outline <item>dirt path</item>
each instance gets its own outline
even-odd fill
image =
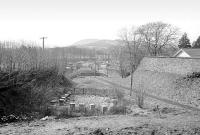
[[[198,111],[200,114],[200,108],[198,108],[187,105],[182,104],[171,100],[159,97],[146,93],[144,93],[145,96],[158,100],[169,104],[181,107],[187,109],[194,111]],[[113,87],[115,87],[122,88],[122,89],[130,91],[130,88],[129,88],[125,86],[120,85],[116,83],[112,82],[102,78],[95,78],[101,81],[103,81],[111,85],[113,85]],[[135,92],[134,90],[133,92]]]
[[[136,132],[140,133],[145,132],[154,132],[154,130],[158,130],[155,132],[170,132],[175,130],[178,131],[180,130],[189,131],[195,127],[195,132],[198,128],[200,133],[200,116],[198,115],[187,113],[177,115],[173,114],[166,114],[159,118],[157,114],[153,114],[146,116],[121,115],[110,116],[88,117],[77,118],[67,119],[62,119],[42,121],[35,121],[28,123],[22,122],[24,123],[18,123],[3,125],[0,128],[0,134],[5,135],[59,135],[82,134],[88,134],[90,133],[95,134],[97,131],[97,129],[104,130],[104,132],[113,132],[109,134],[115,134],[123,132],[127,133],[131,131],[132,132]],[[164,131],[158,131],[162,129]]]

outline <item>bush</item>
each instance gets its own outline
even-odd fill
[[[25,115],[27,114],[19,115],[9,114],[11,115],[7,115],[0,117],[0,124],[3,123],[7,123],[21,121],[30,121],[34,119],[32,118],[36,118],[35,114],[31,114]]]
[[[58,97],[63,94],[64,90],[73,86],[73,84],[70,80],[65,78],[64,76],[59,74],[57,69],[55,68],[47,68],[43,69],[37,69],[26,71],[16,71],[10,72],[12,73],[0,71],[0,108],[2,108],[3,112],[1,111],[0,117],[6,114],[8,115],[12,114],[16,116],[35,112],[39,112],[39,115],[44,115],[48,113],[47,108],[49,101],[50,101],[56,96]]]
[[[188,75],[187,74],[187,78],[192,78],[190,79],[195,78],[200,78],[200,72],[193,72],[192,74]]]
[[[139,108],[143,108],[144,106],[144,93],[140,91],[141,92],[136,93],[136,102]]]
[[[118,89],[115,89],[115,94],[117,99],[120,100],[124,99],[124,93]]]
[[[109,109],[109,113],[112,114],[125,114],[127,109],[127,107],[123,105],[117,105],[115,106],[114,106]]]

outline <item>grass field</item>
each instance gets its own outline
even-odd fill
[[[77,86],[75,87],[82,88],[89,88],[104,89],[108,89],[113,87],[113,86],[107,83],[101,81],[97,79],[99,77],[90,76],[86,76],[88,77],[81,77],[73,79],[73,81],[77,83]],[[108,77],[103,77],[106,78]]]
[[[113,88],[113,85],[110,84],[100,80],[97,78],[102,78],[106,80],[111,81],[120,85],[130,87],[130,77],[125,78],[121,78],[121,77],[118,73],[114,72],[110,73],[108,77],[104,76],[99,76],[93,77],[95,76],[88,76],[75,78],[72,80],[78,84],[77,87],[81,88],[85,87],[83,88],[98,88],[96,89],[101,88]]]

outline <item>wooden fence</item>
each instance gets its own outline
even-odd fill
[[[116,96],[116,92],[115,89],[101,89],[87,88],[73,88],[72,93],[74,95],[90,95],[101,96],[105,97],[103,96],[111,97],[115,97]]]

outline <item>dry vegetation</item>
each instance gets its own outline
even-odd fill
[[[155,113],[151,112],[150,114],[146,115],[123,115],[101,116],[86,117],[67,119],[56,119],[52,118],[46,121],[33,121],[28,124],[26,123],[15,123],[2,125],[0,132],[2,134],[18,134],[23,135],[30,134],[28,135],[40,134],[45,135],[54,134],[59,135],[70,134],[75,135],[79,134],[86,135],[90,134],[93,135],[125,135],[130,134],[137,135],[135,134],[152,135],[152,134],[157,135],[197,135],[200,133],[199,120],[199,115],[191,113],[186,113],[188,112],[177,114],[177,111],[167,113],[163,113],[161,118]]]
[[[43,50],[42,48],[38,47],[37,48],[37,44],[30,42],[20,42],[22,43],[16,42],[11,42],[5,41],[7,42],[0,42],[0,60],[1,70],[5,71],[5,70],[10,72],[14,71],[18,70],[16,71],[22,70],[22,71],[26,70],[35,69],[42,69],[55,66],[58,67],[62,67],[57,65],[61,65],[65,64],[66,61],[63,61],[63,59],[57,59],[61,56],[58,56],[56,50],[51,50],[47,49]]]
[[[72,82],[67,79],[63,76],[58,74],[57,70],[53,68],[49,68],[47,69],[40,70],[18,71],[14,71],[10,73],[6,72],[1,72],[0,74],[1,78],[0,80],[1,88],[0,86],[1,108],[1,116],[5,115],[4,116],[12,114],[17,115],[15,116],[22,115],[32,115],[38,112],[37,116],[47,115],[46,114],[48,104],[53,98],[58,97],[69,90],[68,88],[72,86]]]
[[[39,117],[47,114],[47,106],[49,101],[56,97],[58,97],[68,90],[74,83],[62,75],[63,69],[62,68],[65,63],[64,59],[58,59],[61,58],[57,55],[51,54],[48,49],[43,50],[42,48],[36,47],[36,45],[32,43],[24,42],[20,43],[12,42],[0,42],[0,110],[1,122],[9,121],[9,119],[18,120],[16,119],[21,119],[26,115]],[[6,118],[4,117],[9,116]]]
[[[75,116],[86,116],[97,115],[100,117],[84,117],[69,119],[58,119],[61,118],[68,118],[69,114],[66,113],[67,107],[63,106],[60,107],[62,112],[57,119],[51,118],[47,119],[47,121],[33,121],[27,124],[23,122],[21,123],[4,124],[0,134],[84,134],[96,135],[113,134],[153,134],[157,135],[164,134],[200,134],[198,125],[199,124],[199,115],[188,113],[186,111],[180,112],[179,107],[178,109],[164,104],[162,107],[158,106],[159,102],[146,99],[142,92],[149,89],[141,85],[139,91],[136,96],[135,94],[136,99],[130,100],[130,95],[127,99],[129,93],[101,80],[102,77],[86,77],[82,78],[75,78],[74,81],[78,83],[77,87],[82,88],[97,88],[115,89],[115,93],[117,102],[114,106],[110,97],[103,97],[90,95],[78,95],[73,99],[76,105],[83,104],[87,105],[85,114],[77,115]],[[38,116],[42,116],[51,115],[47,108],[49,101],[59,97],[68,91],[73,84],[74,83],[62,75],[66,63],[65,58],[68,58],[63,53],[59,54],[58,51],[46,50],[33,46],[14,46],[13,43],[6,43],[12,45],[8,46],[4,42],[1,47],[1,51],[6,55],[1,55],[0,90],[0,101],[2,110],[1,115],[9,114],[13,114],[17,116],[34,113]],[[159,86],[149,92],[157,92],[160,97],[160,95],[167,96],[164,92],[160,92],[159,93],[156,88],[166,87],[173,83],[173,79],[177,79],[178,75],[164,74],[161,75],[155,72],[142,72],[144,73],[139,75],[144,79],[151,78],[149,84],[154,83],[159,80],[160,82]],[[190,75],[176,82],[180,86],[179,89],[186,88],[183,94],[197,97],[196,92],[197,87],[192,86],[198,86],[199,80],[198,75]],[[131,76],[123,79],[118,75],[117,75],[104,78],[120,85],[130,87]],[[101,105],[108,107],[107,115],[111,115],[115,114],[115,116],[101,116]],[[97,113],[92,112],[89,108],[89,104],[95,104]],[[80,75],[85,76],[80,71],[75,72],[72,78]],[[91,75],[95,72],[89,71],[86,75]],[[185,100],[191,101],[190,97]],[[77,113],[81,113],[77,108]],[[169,84],[165,84],[166,80]],[[137,104],[140,108],[136,107]],[[192,91],[188,91],[192,88]]]
[[[199,72],[194,72],[191,74],[186,75],[188,76],[180,77],[180,78],[176,80],[175,84],[176,84],[175,90],[174,99],[177,99],[182,102],[193,106],[198,107],[200,106],[200,95],[199,91],[200,85],[199,86],[200,82],[200,79]]]

